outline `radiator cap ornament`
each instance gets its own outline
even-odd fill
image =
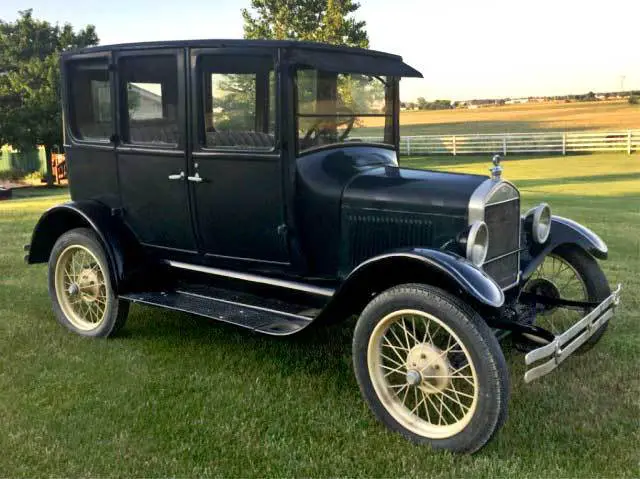
[[[491,178],[496,181],[500,180],[503,169],[501,165],[500,166],[501,160],[501,158],[499,154],[495,154],[492,159],[493,167],[489,169],[491,173]]]

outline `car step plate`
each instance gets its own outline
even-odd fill
[[[297,332],[309,325],[313,319],[302,314],[295,314],[263,307],[252,304],[247,304],[220,298],[216,298],[185,291],[168,291],[166,292],[152,292],[132,293],[120,295],[120,298],[135,303],[145,304],[198,315],[247,328],[261,333],[279,336],[289,335]]]

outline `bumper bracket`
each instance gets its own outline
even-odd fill
[[[528,383],[549,373],[556,368],[592,336],[603,325],[610,320],[614,313],[616,307],[619,303],[622,286],[619,284],[616,290],[583,318],[562,334],[555,337],[553,341],[529,352],[525,357],[525,364],[529,366],[542,360],[549,358],[548,360],[528,369],[523,379]]]

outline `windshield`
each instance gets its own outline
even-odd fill
[[[309,149],[327,145],[354,142],[384,143],[394,146],[393,129],[393,97],[390,79],[362,74],[325,72],[312,69],[299,69],[296,75],[297,97],[297,129],[298,151],[302,152]]]

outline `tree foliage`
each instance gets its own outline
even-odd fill
[[[8,143],[22,150],[32,149],[39,145],[45,145],[47,161],[47,171],[49,178],[51,172],[50,161],[52,146],[62,144],[62,122],[59,92],[60,88],[59,55],[63,51],[97,44],[99,40],[92,24],[76,32],[70,24],[54,25],[46,21],[35,19],[32,14],[32,10],[19,11],[19,18],[13,23],[0,20],[0,144]]]
[[[242,10],[242,15],[244,19],[244,37],[250,39],[288,39],[314,41],[340,45],[355,46],[365,48],[369,47],[369,40],[365,28],[367,22],[355,20],[352,15],[361,6],[352,0],[251,0],[251,8]]]

